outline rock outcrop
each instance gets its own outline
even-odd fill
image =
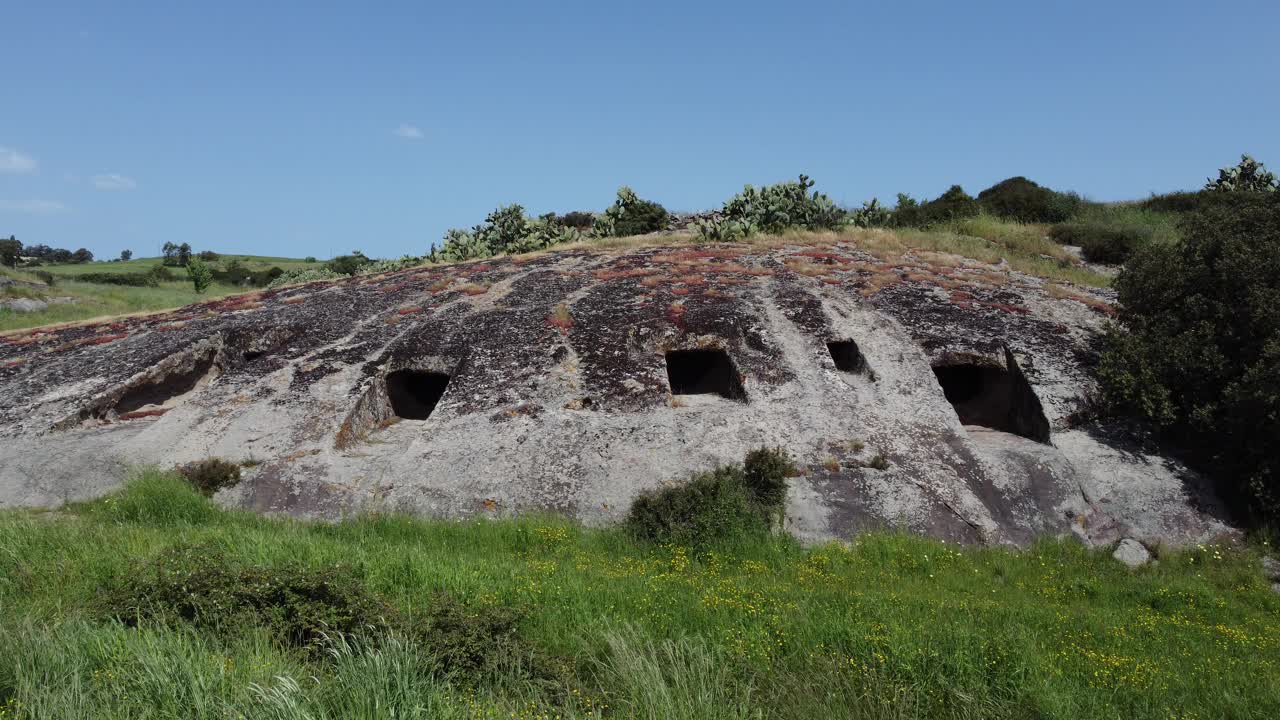
[[[1196,477],[1175,463],[1073,421],[1090,386],[1088,367],[1109,306],[1105,294],[1044,281],[953,256],[911,256],[888,263],[849,244],[820,243],[789,246],[679,246],[608,252],[577,250],[402,271],[236,296],[157,315],[10,335],[0,340],[0,506],[45,506],[98,495],[119,484],[132,464],[178,464],[213,456],[256,462],[239,486],[219,493],[220,502],[261,511],[327,517],[380,509],[446,516],[550,509],[597,523],[619,518],[635,495],[723,462],[738,461],[752,446],[783,446],[804,466],[789,495],[787,523],[793,533],[814,541],[888,526],[964,542],[1026,543],[1037,535],[1073,533],[1090,543],[1109,544],[1126,537],[1169,544],[1201,541],[1227,531]]]

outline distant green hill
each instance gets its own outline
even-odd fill
[[[33,269],[44,270],[59,275],[79,275],[89,273],[115,272],[120,273],[146,272],[163,261],[162,257],[150,257],[146,258],[135,258],[128,261],[101,261],[79,264],[44,265]],[[239,261],[248,270],[265,270],[275,266],[285,270],[317,264],[297,258],[229,254],[220,254],[219,260],[211,264],[224,268],[233,261]],[[175,267],[170,269],[179,273],[184,270],[180,267]]]
[[[174,279],[160,282],[155,288],[84,282],[80,278],[94,273],[144,274],[163,262],[161,257],[151,257],[120,261],[102,261],[79,264],[44,265],[16,271],[0,268],[0,276],[15,279],[20,283],[0,289],[0,301],[21,297],[50,303],[46,308],[30,312],[18,312],[0,304],[0,332],[10,330],[172,308],[253,289],[215,282],[202,295],[195,292],[182,267],[168,267]],[[302,267],[319,267],[321,263],[296,258],[244,255],[221,255],[219,260],[211,263],[215,269],[225,269],[235,260],[249,271],[263,271],[275,267],[287,270]],[[49,286],[44,284],[36,272],[48,272],[54,276],[56,284]],[[58,302],[62,298],[74,298],[72,302]]]

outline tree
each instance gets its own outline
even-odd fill
[[[187,243],[182,243],[177,249],[176,257],[179,265],[184,266],[188,265],[192,257],[192,247]]]
[[[172,266],[180,265],[177,258],[179,246],[172,242],[166,242],[162,247],[163,261],[163,265]]]
[[[212,271],[204,261],[198,258],[193,258],[188,260],[186,266],[188,277],[193,283],[194,288],[197,293],[202,293],[208,288],[212,281],[213,277]]]
[[[133,254],[131,250],[126,249],[121,252],[120,257],[120,261],[127,261],[131,260]]]
[[[58,248],[51,250],[48,257],[49,261],[55,263],[70,263],[73,259],[73,255],[71,251],[61,248]]]
[[[76,263],[87,263],[93,261],[93,253],[85,248],[79,248],[72,255],[72,261]]]
[[[12,267],[16,267],[22,256],[23,248],[22,243],[12,236],[8,240],[0,239],[0,264]]]
[[[1280,192],[1224,192],[1219,200],[1188,216],[1181,225],[1182,243],[1148,243],[1129,260],[1117,281],[1123,331],[1112,331],[1099,368],[1099,380],[1106,400],[1112,409],[1150,422],[1166,443],[1215,480],[1220,495],[1248,518],[1273,523],[1280,519],[1280,452],[1276,452],[1276,438],[1280,436],[1280,315],[1275,309],[1280,303]]]

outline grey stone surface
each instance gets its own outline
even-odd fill
[[[1171,460],[1143,453],[1101,427],[1080,426],[1072,419],[1090,383],[1086,365],[1105,320],[1107,294],[1081,288],[1051,294],[1038,279],[957,258],[913,258],[889,264],[849,245],[763,247],[722,246],[652,248],[598,253],[577,250],[364,276],[218,300],[158,315],[6,336],[0,340],[0,506],[50,506],[103,494],[120,484],[134,464],[172,465],[212,456],[259,461],[240,485],[217,495],[224,505],[329,519],[367,510],[393,510],[445,517],[550,510],[599,524],[619,520],[638,493],[673,483],[765,444],[787,448],[802,468],[788,495],[787,529],[809,542],[844,537],[872,528],[900,528],[960,542],[1025,544],[1038,535],[1073,535],[1100,546],[1128,536],[1180,546],[1229,533],[1195,476]],[[671,395],[664,353],[692,349],[722,349],[739,377],[745,401],[710,395]],[[396,421],[386,375],[408,369],[449,373],[449,385],[428,419]],[[1016,395],[1005,417],[989,403],[950,403],[933,368],[960,366],[1003,379],[992,386]],[[826,343],[855,340],[863,362],[852,372],[837,369]],[[992,426],[965,425],[956,408]],[[865,466],[878,453],[889,460],[885,470]]]
[[[1118,545],[1113,553],[1113,558],[1132,568],[1139,567],[1148,563],[1151,559],[1149,551],[1139,542],[1131,538],[1124,538]]]
[[[0,301],[0,307],[5,307],[16,312],[22,313],[33,312],[46,309],[50,305],[46,301],[29,298],[16,298],[11,300]]]
[[[1280,560],[1269,557],[1265,557],[1261,560],[1261,564],[1264,575],[1270,580],[1280,582]]]

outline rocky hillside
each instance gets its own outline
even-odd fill
[[[1043,280],[954,256],[917,252],[887,262],[834,235],[789,244],[673,246],[607,251],[574,250],[396,272],[249,294],[109,323],[29,331],[0,337],[0,506],[46,506],[102,494],[120,483],[130,465],[179,463],[215,456],[246,462],[245,481],[218,494],[222,503],[262,511],[329,517],[373,509],[447,516],[548,509],[600,523],[622,515],[637,492],[674,482],[761,445],[783,446],[804,466],[789,495],[787,525],[794,534],[811,539],[846,536],[868,528],[900,527],[954,541],[1025,543],[1038,534],[1073,533],[1094,544],[1127,537],[1178,544],[1226,532],[1195,477],[1167,458],[1146,455],[1102,429],[1076,423],[1098,334],[1110,310],[1106,293]]]

